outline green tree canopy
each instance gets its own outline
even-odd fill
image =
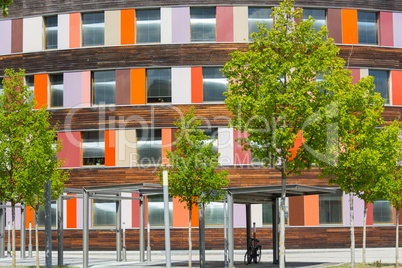
[[[3,16],[6,17],[8,16],[8,8],[13,5],[13,0],[0,0],[0,6],[3,10]]]

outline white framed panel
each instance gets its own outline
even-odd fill
[[[131,228],[132,226],[132,200],[122,200],[121,203],[121,209],[122,213],[121,217],[122,229],[123,227],[123,223],[125,224],[125,228]],[[130,193],[122,193],[122,196],[125,197],[132,197],[132,194]]]
[[[111,11],[105,11],[105,45],[120,45],[121,43],[121,14],[120,10],[113,10]]]
[[[69,36],[70,28],[69,26],[70,22],[69,18],[70,18],[69,14],[59,14],[58,17],[58,49],[68,49],[69,47]]]
[[[219,162],[222,165],[233,165],[234,163],[234,135],[233,128],[219,128],[218,131],[218,152],[220,153]]]
[[[44,39],[43,35],[44,23],[43,17],[34,17],[30,18],[24,18],[23,21],[23,52],[32,52],[39,51],[43,50],[43,45]]]
[[[248,27],[248,7],[246,6],[234,6],[233,9],[233,16],[234,38],[234,42],[247,42],[249,38]]]
[[[252,204],[251,207],[251,221],[252,227],[254,222],[256,223],[256,227],[262,227],[263,225],[262,208],[262,204]]]
[[[172,81],[172,104],[190,104],[191,102],[191,68],[189,67],[174,67],[171,69]]]
[[[161,43],[164,44],[168,44],[172,43],[172,9],[169,7],[163,7],[160,9],[161,15]]]
[[[368,76],[369,74],[369,70],[367,69],[360,69],[360,79]]]

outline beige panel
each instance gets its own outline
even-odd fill
[[[136,147],[136,130],[116,130],[116,166],[135,166],[136,164],[136,156],[137,152]]]
[[[246,6],[236,6],[233,8],[234,32],[234,42],[247,42],[248,40],[248,7]]]
[[[120,10],[114,10],[112,11],[105,11],[105,45],[120,45],[121,29],[121,21]]]
[[[368,76],[369,74],[369,70],[367,69],[360,69],[360,79]]]

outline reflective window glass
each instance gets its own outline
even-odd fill
[[[223,203],[217,202],[211,202],[210,204],[206,204],[205,209],[205,223],[207,226],[210,225],[223,225],[224,223],[224,212]]]
[[[303,8],[303,19],[306,20],[311,16],[315,21],[314,24],[314,28],[317,33],[319,31],[321,27],[326,25],[326,11],[323,9],[309,9],[305,8],[304,10]]]
[[[136,10],[136,16],[137,34],[136,32],[137,39],[137,43],[159,43],[161,39],[161,34],[160,9],[151,9],[149,10]]]
[[[171,68],[167,69],[146,69],[147,83],[147,103],[164,102],[171,102]]]
[[[382,200],[378,200],[380,201],[375,201],[373,204],[373,223],[393,223],[393,211],[392,207],[388,201]]]
[[[263,210],[262,214],[263,218],[263,224],[266,225],[271,225],[272,223],[272,204],[262,204],[262,208]]]
[[[105,161],[105,146],[104,131],[83,131],[82,134],[82,139],[83,161],[83,165],[104,165]]]
[[[342,191],[337,191],[336,194],[325,194],[319,195],[319,218],[320,224],[340,224],[343,222],[342,217]]]
[[[82,14],[82,45],[85,46],[89,46],[104,45],[104,12],[100,12],[96,13],[86,13]]]
[[[38,215],[38,226],[44,227],[45,225],[45,208],[46,207],[42,206],[39,208]],[[52,227],[56,227],[56,221],[57,217],[56,210],[56,201],[52,201],[51,204],[51,223]]]
[[[191,8],[190,11],[191,20],[190,18],[191,30],[191,41],[216,41],[216,7],[209,7],[207,8]]]
[[[374,78],[375,89],[374,90],[375,92],[379,92],[384,99],[386,104],[389,104],[389,73],[388,71],[380,70],[369,70],[369,75],[373,76]]]
[[[358,14],[358,43],[361,44],[372,44],[377,45],[378,43],[378,39],[377,18],[377,14],[374,12],[363,12],[359,11]]]
[[[63,107],[63,74],[53,74],[49,76],[50,80],[50,92],[51,102],[50,106],[53,107]]]
[[[248,23],[249,35],[250,35],[254,32],[259,32],[258,25],[259,24],[266,24],[267,29],[272,29],[273,25],[273,19],[271,16],[272,12],[272,8],[267,8],[249,7],[248,10]]]
[[[223,101],[227,98],[222,94],[227,91],[227,87],[228,81],[226,77],[224,77],[219,67],[206,67],[202,69],[203,81],[203,102],[212,101]]]
[[[58,41],[58,20],[57,16],[48,16],[50,17],[45,17],[45,39],[46,49],[57,49]]]
[[[137,161],[139,165],[144,165],[161,164],[162,160],[162,150],[161,129],[138,129],[137,132]]]
[[[164,224],[164,205],[163,196],[161,195],[149,195],[151,196],[147,196],[148,202],[148,220],[151,226],[163,226]],[[173,224],[173,204],[172,199],[173,198],[169,197],[169,223],[171,227]]]
[[[28,87],[28,89],[31,93],[29,97],[28,102],[32,102],[34,98],[34,75],[28,75],[30,76],[26,76],[26,84]]]
[[[216,155],[218,152],[218,129],[216,128],[209,128],[211,129],[207,129],[203,130],[205,135],[209,136],[209,139],[205,141],[205,144],[208,144],[213,143],[213,150]]]
[[[94,199],[93,202],[93,226],[116,226],[116,201],[106,200],[100,200]]]
[[[98,71],[93,73],[93,105],[115,104],[115,89],[116,85],[115,76],[115,71]]]

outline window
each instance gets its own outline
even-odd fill
[[[171,102],[171,69],[146,69],[147,81],[147,103],[167,102]]]
[[[137,162],[139,165],[160,164],[162,163],[162,148],[161,129],[142,129],[137,131]]]
[[[321,9],[303,9],[303,20],[307,20],[309,17],[310,16],[315,20],[314,24],[314,28],[317,33],[319,31],[321,27],[326,25],[326,14],[325,10]]]
[[[262,204],[262,209],[263,225],[272,225],[273,214],[272,211],[272,204]],[[288,224],[289,220],[289,201],[287,196],[285,199],[285,224]],[[280,198],[278,198],[277,201],[277,206],[278,224],[280,220],[279,210],[280,206]]]
[[[57,16],[48,16],[50,17],[45,17],[45,48],[48,49],[57,49],[58,41],[58,20]]]
[[[0,94],[1,94],[4,88],[3,85],[3,77],[0,77]]]
[[[26,85],[28,86],[29,90],[31,93],[31,94],[28,99],[28,102],[31,103],[34,99],[34,75],[28,75],[30,76],[26,76]]]
[[[375,201],[373,204],[373,223],[393,223],[393,211],[392,207],[389,202],[390,201],[381,200],[379,201]]]
[[[98,200],[94,199],[93,202],[93,226],[116,226],[116,201],[106,200]]]
[[[211,7],[209,8],[191,8],[190,11],[191,20],[190,18],[191,30],[191,41],[216,41],[216,7]]]
[[[223,225],[224,223],[224,212],[223,203],[217,202],[211,202],[210,204],[206,204],[205,209],[205,225]]]
[[[136,10],[136,14],[137,36],[137,43],[156,43],[160,42],[161,38],[161,32],[160,9],[151,9],[149,10]]]
[[[52,201],[51,204],[51,223],[52,227],[56,227],[56,221],[57,217],[56,210],[56,201]],[[45,226],[45,207],[43,206],[41,206],[38,211],[38,226]]]
[[[54,75],[50,75],[50,96],[51,100],[50,105],[52,107],[63,107],[63,74],[52,74]]]
[[[205,135],[209,136],[209,140],[208,138],[205,142],[205,144],[207,144],[213,143],[213,150],[216,155],[218,152],[218,129],[216,128],[212,128],[210,129],[205,129],[204,132]]]
[[[85,46],[89,46],[104,45],[104,14],[103,12],[99,12],[97,13],[88,13],[82,14],[82,45]]]
[[[93,105],[115,104],[115,84],[116,86],[115,77],[115,71],[98,71],[93,73]]]
[[[147,196],[148,204],[148,222],[149,222],[151,226],[163,226],[164,224],[164,205],[163,196],[161,195],[150,195],[152,196]],[[173,198],[169,197],[169,223],[171,227],[173,224],[173,204],[172,199]]]
[[[105,161],[105,146],[104,131],[86,131],[82,133],[82,138],[83,160],[83,165],[104,165]]]
[[[203,82],[203,102],[212,101],[223,101],[227,98],[222,94],[227,91],[227,86],[228,80],[224,77],[222,73],[218,67],[209,67],[205,68],[202,68]]]
[[[358,14],[358,40],[359,44],[372,44],[377,45],[378,43],[378,37],[377,18],[377,14],[374,12],[363,12],[359,11]]]
[[[343,222],[342,217],[342,191],[338,190],[335,194],[327,194],[319,195],[319,218],[320,224],[340,224]]]
[[[369,75],[374,76],[375,92],[379,92],[381,95],[385,100],[385,104],[389,104],[389,73],[388,71],[380,70],[369,70]]]
[[[259,32],[258,25],[259,24],[266,24],[267,29],[272,29],[273,25],[273,19],[271,16],[272,12],[272,8],[265,8],[249,7],[248,10],[248,23],[249,35],[250,35],[255,32]]]

